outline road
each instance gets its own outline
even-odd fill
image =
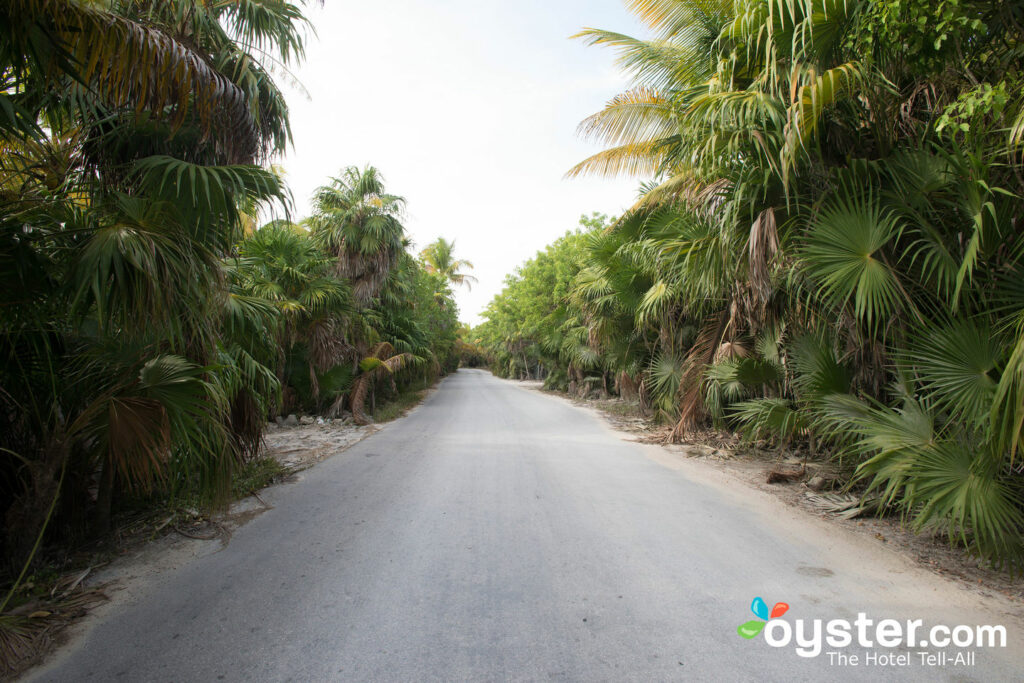
[[[906,563],[894,554],[737,484],[730,486],[688,464],[668,462],[652,448],[625,441],[588,410],[478,371],[463,370],[448,379],[414,413],[306,472],[300,482],[273,487],[264,496],[274,507],[238,530],[227,547],[173,570],[142,597],[111,612],[35,677],[47,681],[435,681],[880,680],[1019,680],[1024,671],[1020,625],[981,598]],[[801,658],[792,647],[769,647],[763,634],[747,641],[736,635],[755,596],[791,605],[786,620],[853,618],[861,611],[874,618],[923,619],[926,624],[1006,624],[1007,648],[976,648],[976,665],[968,667],[924,666],[915,654],[909,666],[838,666],[825,655]],[[850,646],[841,652],[867,656],[872,650]],[[915,653],[917,649],[877,649],[874,653]]]

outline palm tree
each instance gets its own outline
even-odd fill
[[[656,35],[653,40],[643,40],[612,31],[588,28],[575,35],[590,45],[608,46],[617,51],[620,66],[633,77],[632,88],[613,97],[603,109],[584,120],[579,127],[579,135],[609,147],[576,165],[567,173],[571,177],[593,174],[609,177],[624,175],[657,178],[656,182],[643,193],[640,204],[645,204],[683,196],[698,195],[714,184],[715,176],[703,177],[693,159],[681,152],[685,137],[680,134],[688,121],[690,100],[716,88],[714,49],[722,29],[734,18],[736,12],[733,0],[628,0],[627,4]]]
[[[391,377],[411,363],[419,361],[416,356],[408,352],[397,352],[389,342],[379,342],[369,352],[367,356],[360,361],[359,365],[361,372],[353,383],[350,399],[351,409],[354,421],[358,424],[363,425],[370,424],[374,420],[365,414],[365,403],[377,380],[386,377]]]
[[[1024,564],[1024,499],[1011,472],[1024,432],[1024,310],[1017,282],[1024,279],[1019,196],[1024,187],[1019,148],[1023,99],[1002,94],[1021,90],[1014,45],[1023,32],[1004,3],[967,2],[957,7],[952,30],[927,3],[909,5],[821,0],[627,0],[655,36],[646,40],[588,28],[580,37],[617,50],[632,86],[580,126],[583,134],[608,146],[569,172],[647,175],[641,201],[602,238],[594,240],[565,315],[556,325],[495,340],[506,347],[557,332],[581,350],[574,326],[585,321],[603,363],[623,371],[626,357],[643,360],[645,383],[666,415],[677,421],[673,439],[708,419],[782,445],[799,442],[859,464],[858,475],[919,527],[943,526],[952,539],[996,562]],[[629,357],[615,344],[633,334]],[[570,370],[577,352],[558,358]],[[529,302],[507,307],[529,311]]]
[[[465,285],[469,289],[478,279],[461,271],[464,269],[474,269],[473,263],[464,259],[454,259],[455,240],[450,242],[440,237],[421,251],[420,256],[425,265],[427,272],[439,274],[447,282],[457,286]]]
[[[336,260],[337,273],[350,281],[356,301],[364,306],[378,294],[405,245],[405,234],[402,222],[406,199],[385,192],[384,179],[376,168],[369,166],[362,170],[354,166],[345,168],[340,177],[333,178],[330,184],[318,188],[314,193],[313,214],[310,220],[313,236]]]
[[[275,368],[282,383],[287,386],[297,380],[307,389],[307,379],[291,377],[294,356],[301,355],[307,362],[302,374],[308,375],[308,392],[313,403],[320,402],[321,377],[337,366],[355,357],[355,350],[348,340],[350,320],[355,314],[349,283],[334,273],[334,262],[301,227],[284,221],[274,221],[264,226],[238,247],[239,257],[230,262],[236,292],[232,295],[268,302],[279,312],[279,323],[275,328],[274,358],[266,361]]]
[[[0,9],[5,27],[2,44],[5,93],[75,92],[68,81],[88,84],[89,96],[69,98],[62,103],[94,118],[121,110],[134,110],[177,129],[197,123],[222,156],[235,164],[284,149],[290,136],[284,99],[253,53],[277,49],[284,63],[302,57],[305,20],[295,3],[242,0],[209,3],[192,0],[180,3],[100,3],[79,0],[11,0]],[[35,135],[39,111],[31,107],[48,106],[43,99],[4,95],[5,111],[11,114],[0,119],[0,128]]]
[[[21,473],[8,479],[4,549],[8,558],[26,557],[60,491],[79,494],[98,470],[102,489],[95,517],[101,529],[109,518],[109,499],[117,489],[174,481],[200,482],[211,497],[224,493],[233,462],[252,450],[252,431],[239,440],[231,411],[240,395],[271,395],[276,387],[227,340],[226,321],[257,312],[231,301],[222,262],[242,232],[242,210],[287,197],[277,177],[254,164],[286,146],[290,136],[284,98],[256,56],[270,49],[286,62],[301,56],[305,21],[296,3],[232,0],[223,2],[103,3],[74,0],[14,0],[1,6],[0,65],[3,84],[0,107],[0,262],[18,265],[0,270],[5,295],[0,320],[0,415],[0,451],[5,471]],[[87,476],[61,478],[71,470]]]

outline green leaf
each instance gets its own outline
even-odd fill
[[[916,342],[902,358],[903,365],[916,371],[923,385],[923,389],[936,407],[949,413],[952,418],[966,421],[972,426],[981,427],[988,421],[997,386],[996,372],[1002,353],[1000,339],[986,326],[967,321],[957,321],[936,329],[921,330]]]
[[[803,251],[804,267],[812,278],[821,284],[824,296],[840,307],[853,300],[855,315],[870,327],[879,325],[904,306],[896,274],[887,262],[883,250],[899,234],[899,226],[892,213],[883,213],[871,197],[838,198],[821,212],[808,233],[808,243]]]

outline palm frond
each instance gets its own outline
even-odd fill
[[[876,327],[883,321],[901,310],[908,302],[902,292],[898,277],[887,260],[885,249],[899,233],[900,225],[892,214],[883,212],[877,202],[868,197],[838,197],[823,209],[811,227],[802,254],[804,266],[809,275],[821,284],[823,293],[838,309],[852,302],[855,315],[870,327]]]

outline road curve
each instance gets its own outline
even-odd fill
[[[710,484],[681,467],[665,467],[647,448],[620,439],[590,412],[481,372],[463,370],[448,379],[414,413],[307,472],[300,482],[271,488],[264,496],[274,507],[237,531],[227,547],[175,569],[136,602],[115,609],[35,678],[47,681],[359,681],[568,680],[572,681],[743,680],[1015,680],[1024,672],[1021,631],[1002,614],[975,608],[974,597],[897,559],[875,557],[848,535],[770,501],[751,502],[752,493]],[[799,657],[793,647],[769,648],[762,635],[746,641],[737,635],[755,596],[791,605],[786,619],[853,619],[860,611],[876,618],[923,619],[926,624],[1006,623],[1009,637],[1006,649],[978,648],[973,667],[925,666],[915,656],[909,666],[838,666],[825,656]],[[867,655],[872,651],[850,647],[843,653]]]

